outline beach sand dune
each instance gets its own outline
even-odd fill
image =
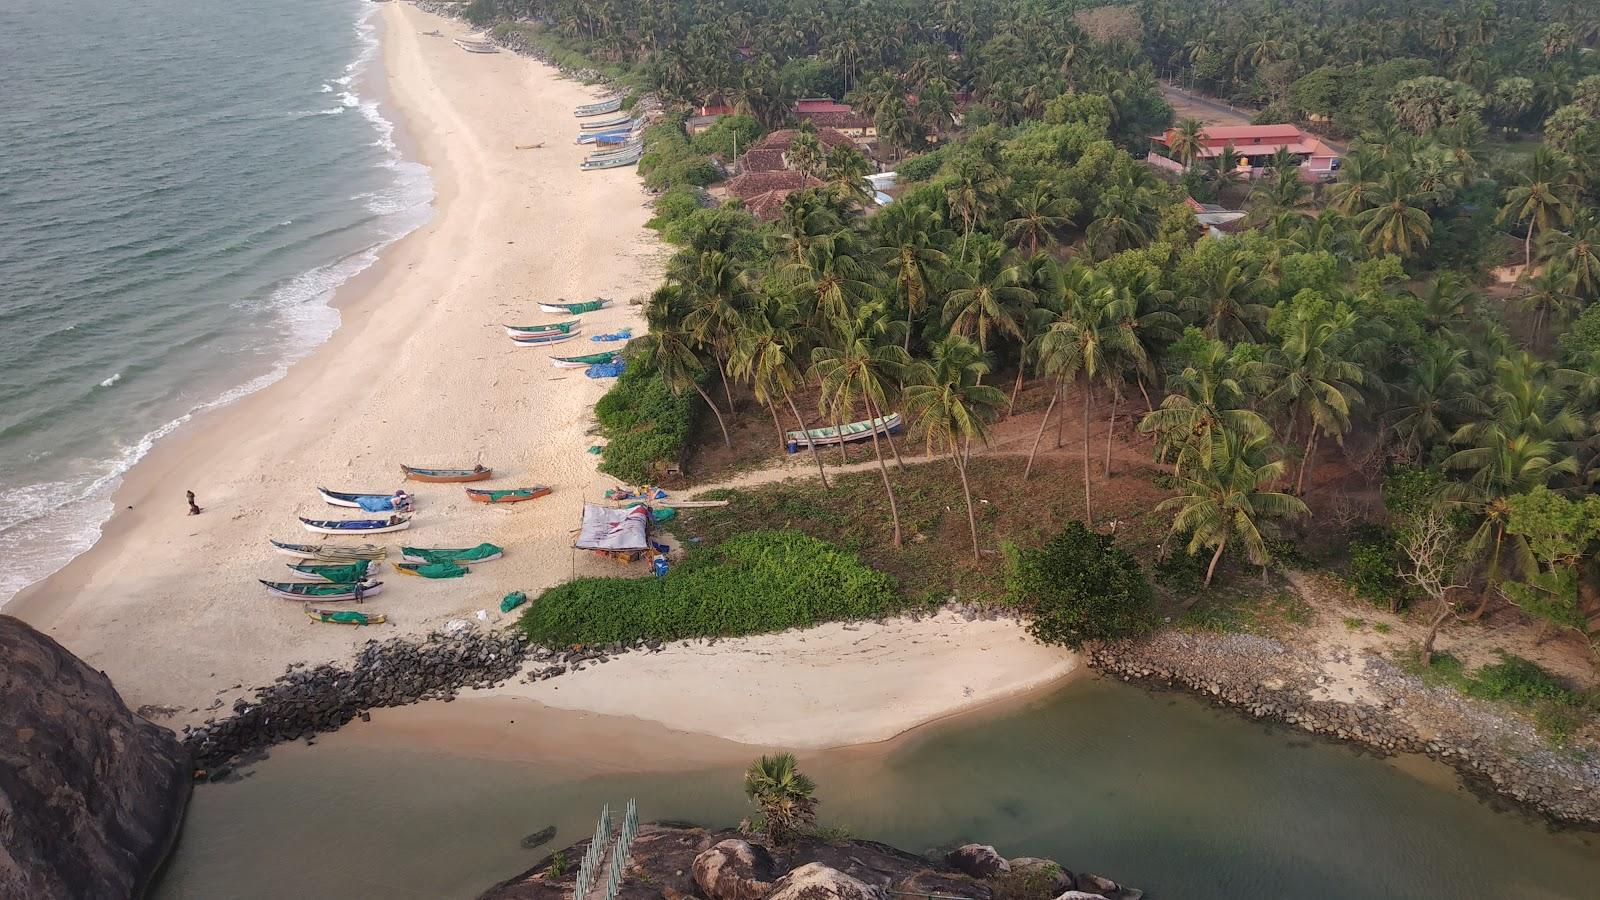
[[[631,300],[657,284],[666,251],[644,224],[650,214],[635,171],[580,172],[572,109],[598,94],[525,57],[464,53],[449,40],[467,29],[404,4],[386,4],[380,14],[387,99],[437,186],[436,213],[431,221],[384,252],[378,264],[337,292],[343,323],[332,339],[277,384],[197,420],[157,446],[126,478],[102,538],[93,549],[7,606],[110,674],[130,704],[176,707],[166,725],[194,722],[282,673],[288,663],[345,659],[366,640],[433,629],[485,609],[490,624],[503,620],[497,602],[511,589],[536,593],[575,574],[617,574],[617,566],[569,549],[582,504],[615,483],[595,471],[592,409],[607,384],[548,364],[554,349],[511,346],[499,325],[555,319],[536,311],[539,299],[610,296],[619,303],[584,317],[587,334],[644,324]],[[735,708],[778,708],[801,683],[808,702],[767,723],[776,736],[798,735],[795,716],[838,722],[835,735],[811,735],[812,746],[878,738],[979,700],[1030,687],[1070,667],[1069,656],[1022,642],[1017,626],[994,624],[979,642],[949,624],[892,624],[869,658],[800,633],[755,639],[749,651],[679,650],[578,674],[557,700],[552,681],[523,698],[661,721],[675,728],[759,741],[767,735],[759,716],[732,733],[717,724]],[[467,546],[490,540],[508,551],[460,580],[433,582],[386,573],[384,592],[365,607],[388,614],[393,626],[354,628],[309,623],[296,603],[269,598],[255,579],[286,580],[285,557],[271,552],[267,539],[315,542],[294,517],[356,517],[320,503],[314,488],[387,492],[401,486],[400,465],[494,467],[495,479],[477,486],[552,485],[552,495],[524,504],[488,506],[467,502],[462,485],[405,484],[419,504],[413,529],[384,537],[386,545]],[[839,687],[869,675],[894,689],[853,693]],[[205,514],[185,516],[184,490],[195,490]],[[693,698],[706,691],[724,695],[695,717]],[[597,350],[586,337],[562,346],[572,354]]]

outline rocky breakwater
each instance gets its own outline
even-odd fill
[[[1123,680],[1183,689],[1257,718],[1282,722],[1308,732],[1359,744],[1380,753],[1421,753],[1454,767],[1474,788],[1513,800],[1560,823],[1592,827],[1600,824],[1600,757],[1550,748],[1528,722],[1503,710],[1463,697],[1446,688],[1430,688],[1376,653],[1358,653],[1340,648],[1294,646],[1261,636],[1168,630],[1138,640],[1102,645],[1087,653],[1088,664]],[[1329,673],[1336,668],[1348,673],[1342,681]]]
[[[170,732],[131,713],[104,673],[94,670],[49,637],[12,616],[0,615],[0,896],[12,900],[73,897],[137,897],[143,895],[176,839],[191,787],[189,756]]]
[[[802,839],[791,846],[770,848],[735,830],[712,831],[686,824],[662,823],[641,826],[633,844],[618,896],[626,900],[888,900],[902,896],[1022,900],[1136,900],[1143,893],[1092,873],[1075,873],[1053,861],[1031,858],[1008,859],[989,846],[969,844],[934,859],[871,841]],[[531,869],[488,890],[480,900],[566,900],[572,896],[578,864],[589,848],[587,839],[553,854]]]
[[[236,699],[231,715],[184,729],[183,741],[203,775],[217,780],[231,773],[231,763],[237,756],[274,744],[336,729],[373,708],[403,705],[424,700],[452,700],[459,688],[488,688],[518,674],[527,648],[520,636],[510,632],[477,631],[468,627],[454,634],[436,632],[420,640],[401,638],[368,642],[348,666],[325,664],[310,667],[294,663],[275,682],[255,690],[254,700]]]

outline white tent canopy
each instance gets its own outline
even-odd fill
[[[612,551],[641,551],[650,549],[646,534],[649,511],[647,507],[639,506],[629,509],[618,509],[585,503],[580,533],[574,545],[577,549]]]

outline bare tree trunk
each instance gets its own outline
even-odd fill
[[[880,473],[889,503],[893,527],[893,535],[892,544],[895,549],[900,549],[902,545],[902,537],[896,497],[889,476],[887,467],[880,446],[877,433],[874,428],[871,432],[875,454],[880,468]],[[870,395],[865,395],[864,399],[869,420],[874,418],[873,405]]]
[[[1497,531],[1492,555],[1489,561],[1490,566],[1484,589],[1480,595],[1479,603],[1468,618],[1473,621],[1478,621],[1486,614],[1493,594],[1499,581],[1499,576],[1504,530],[1502,525]]]
[[[1139,387],[1147,406],[1147,412],[1154,412],[1154,407],[1149,394],[1141,376],[1137,379]]]
[[[806,440],[818,470],[820,478],[825,489],[829,489],[829,483],[825,472],[820,453],[813,442]],[[792,396],[785,392],[785,398],[790,410],[796,421],[802,434],[808,431],[807,425],[793,401]]]
[[[1435,641],[1444,621],[1450,614],[1452,606],[1446,598],[1441,596],[1438,601],[1438,609],[1431,621],[1420,651],[1421,661],[1424,666],[1431,666]]]
[[[1084,521],[1087,526],[1093,528],[1090,475],[1090,452],[1089,417],[1092,393],[1089,385],[1086,380],[1082,387],[1084,393],[1082,413],[1083,438],[1082,445],[1082,460],[1085,509]]]
[[[1218,543],[1218,545],[1209,563],[1204,583],[1207,588],[1211,585],[1217,565],[1221,558],[1226,544],[1226,539]]]
[[[726,370],[726,365],[723,358],[719,353],[713,357],[717,360],[719,376],[729,408],[730,414],[735,411],[734,403],[731,394],[731,389]]]
[[[893,456],[900,471],[904,472],[906,468],[902,458],[894,441],[893,436],[890,430],[886,428],[884,432],[884,438],[889,444]],[[885,417],[883,410],[878,408],[877,415],[880,419]]]
[[[1294,492],[1298,497],[1303,491],[1303,484],[1307,465],[1313,452],[1313,446],[1317,431],[1315,424],[1313,424],[1305,444],[1303,456],[1298,472],[1295,484]]]
[[[729,449],[731,449],[731,440],[727,431],[721,412],[699,384],[697,382],[694,387],[701,398],[711,410],[715,417],[721,431],[725,445]]]
[[[1019,366],[1017,376],[1010,399],[1007,416],[1009,417],[1014,414],[1014,409],[1017,398],[1024,383],[1024,379],[1025,367],[1019,358]]]
[[[786,449],[787,444],[785,431],[782,426],[775,404],[769,401],[767,404],[778,436],[778,446],[780,450]]]
[[[958,451],[952,454],[955,459],[963,488],[972,540],[972,546],[975,560],[981,561],[981,557],[976,530],[975,516],[966,469],[966,453]]]
[[[1113,389],[1113,397],[1105,449],[1104,474],[1108,480],[1111,474],[1111,468],[1114,428],[1117,412],[1117,408],[1120,397],[1120,391],[1114,384]]]
[[[1058,378],[1041,422],[1030,452],[1025,469],[1024,480],[1028,479],[1036,454],[1037,450],[1054,406],[1061,393],[1061,384]]]

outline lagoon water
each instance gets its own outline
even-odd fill
[[[1487,803],[1458,787],[1450,770],[1425,760],[1384,760],[1292,731],[1254,723],[1179,694],[1150,693],[1113,681],[1087,677],[1017,708],[937,724],[880,747],[800,753],[802,768],[819,782],[823,821],[918,852],[974,840],[993,844],[1009,855],[1037,855],[1118,878],[1168,900],[1236,900],[1240,898],[1593,898],[1600,881],[1600,834],[1550,830],[1543,822]],[[727,827],[746,815],[738,765],[639,774],[552,761],[507,762],[351,743],[334,736],[313,746],[281,746],[241,782],[198,787],[175,855],[156,897],[471,897],[591,832],[601,804],[638,799],[642,819],[682,820]],[[538,850],[521,850],[518,839],[551,824],[559,828],[554,842]],[[659,767],[646,745],[628,766]],[[615,747],[601,751],[615,765]]]
[[[119,476],[162,437],[195,413],[262,387],[331,333],[339,317],[327,304],[333,288],[373,262],[377,249],[425,221],[433,191],[425,168],[402,157],[369,83],[377,44],[368,19],[377,7],[361,0],[282,0],[263,4],[85,0],[74,4],[0,3],[0,411],[0,603],[92,544]],[[174,484],[171,503],[180,511],[186,487],[205,501],[204,485]]]

